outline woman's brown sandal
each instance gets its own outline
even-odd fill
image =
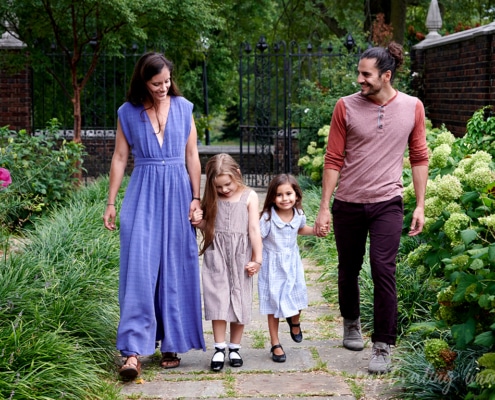
[[[141,373],[141,363],[135,354],[131,356],[128,356],[125,362],[121,367],[119,370],[119,375],[123,378],[128,380],[133,379],[140,375]]]
[[[177,353],[169,352],[164,352],[166,353],[162,353],[162,357],[160,363],[161,367],[166,369],[175,368],[179,367],[181,358],[177,357]]]

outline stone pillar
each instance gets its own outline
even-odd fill
[[[17,130],[26,129],[29,133],[32,128],[32,103],[31,74],[29,69],[26,65],[22,70],[14,72],[10,70],[4,69],[0,70],[0,127],[8,126],[12,130]],[[22,51],[20,50],[26,45],[7,30],[0,38],[0,58],[8,57],[9,53]]]

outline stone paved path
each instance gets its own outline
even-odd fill
[[[143,378],[133,382],[119,383],[124,398],[136,400],[145,399],[266,399],[272,398],[325,399],[390,399],[395,391],[389,376],[369,376],[367,369],[370,353],[370,343],[366,342],[366,348],[361,352],[348,351],[341,346],[342,322],[336,306],[328,304],[322,297],[322,291],[328,283],[320,283],[321,269],[305,258],[304,262],[309,298],[309,309],[303,310],[301,322],[304,338],[302,344],[291,341],[288,324],[281,318],[280,325],[280,339],[288,358],[285,363],[276,363],[271,360],[269,338],[266,317],[259,314],[256,287],[253,308],[253,322],[245,328],[241,352],[244,362],[243,368],[231,368],[227,362],[222,372],[214,373],[208,368],[213,351],[213,339],[210,321],[204,321],[204,328],[207,352],[193,351],[179,355],[182,359],[180,368],[164,370],[158,366],[159,354],[143,359]],[[263,192],[259,199],[263,202]]]

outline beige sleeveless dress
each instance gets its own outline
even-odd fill
[[[253,278],[249,277],[245,269],[246,264],[251,260],[252,251],[248,233],[248,218],[247,199],[252,190],[247,188],[243,192],[238,202],[218,201],[218,207],[215,225],[215,234],[213,243],[208,247],[204,254],[202,270],[202,280],[205,315],[205,320],[221,320],[243,324],[250,323],[252,315],[252,302]]]

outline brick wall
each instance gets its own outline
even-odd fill
[[[29,69],[26,69],[20,72],[14,73],[3,70],[0,71],[0,127],[7,126],[11,129],[17,131],[23,129],[30,131],[32,126],[31,109],[31,82]]]
[[[433,40],[426,40],[415,46],[411,54],[411,68],[413,75],[413,86],[418,96],[424,103],[427,117],[431,120],[435,127],[445,124],[448,129],[456,136],[461,136],[465,134],[466,123],[476,110],[495,103],[495,93],[493,86],[495,75],[495,22],[488,25]]]

